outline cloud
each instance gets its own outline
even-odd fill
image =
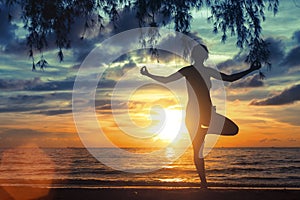
[[[129,60],[130,60],[132,55],[129,55],[133,53],[132,52],[130,53],[124,54],[120,56],[112,62],[115,63],[120,63],[125,62]]]
[[[16,129],[12,128],[10,129],[2,128],[4,129],[0,130],[0,138],[1,136],[0,142],[0,146],[2,147],[11,146],[15,146],[23,144],[30,143],[30,141],[37,140],[41,139],[39,138],[50,136],[50,134],[45,132],[37,131],[39,130],[35,130],[28,128],[20,129]]]
[[[27,89],[31,87],[34,87],[41,83],[41,79],[38,77],[35,78],[30,80],[23,80],[5,79],[0,79],[0,89],[5,90],[22,90]]]
[[[28,56],[28,51],[26,37],[28,30],[23,28],[23,23],[17,20],[20,16],[15,17],[13,20],[18,22],[18,25],[11,24],[8,19],[8,9],[5,5],[0,3],[0,31],[0,45],[3,44],[2,51],[6,54],[15,55]],[[86,18],[82,16],[72,18],[73,23],[71,25],[69,33],[68,38],[71,42],[71,47],[74,53],[75,61],[82,61],[86,56],[94,47],[97,42],[95,41],[103,40],[103,35],[99,36],[99,26],[95,26],[92,28],[85,30],[85,26]],[[53,31],[46,34],[47,46],[43,50],[44,56],[48,50],[50,52],[54,50],[58,51],[56,40],[56,35]],[[19,5],[12,7],[13,12],[17,12],[21,13],[22,11]],[[38,50],[34,49],[34,54],[37,55],[40,53]],[[80,38],[84,35],[84,39]],[[19,13],[14,15],[20,15]]]
[[[139,28],[139,22],[137,18],[136,17],[136,13],[129,9],[125,10],[119,13],[119,18],[114,25],[112,22],[109,23],[107,28],[110,28],[112,31],[113,29],[112,33],[113,35],[128,30],[136,28]]]
[[[20,13],[22,12],[22,8],[18,5],[16,4],[12,4],[10,8],[6,7],[6,3],[2,3],[5,1],[1,1],[0,4],[0,47],[2,44],[2,47],[0,51],[6,54],[18,55],[27,56],[28,52],[26,46],[26,39],[23,38],[22,31],[18,31],[23,28],[22,25],[19,25],[20,20]],[[12,18],[12,20],[18,22],[16,23],[11,23],[8,18],[9,14]]]
[[[137,67],[136,63],[132,60],[128,61],[130,62],[124,64],[122,67],[123,72],[125,73],[129,70],[134,68]]]
[[[262,139],[258,142],[262,143],[275,142],[280,142],[281,140],[274,138],[269,138],[271,139],[265,138],[263,139]]]
[[[300,43],[300,30],[299,30],[295,32],[294,31],[293,38],[294,39],[296,40],[296,43],[297,41],[299,45]]]
[[[281,64],[286,66],[289,67],[295,67],[300,65],[300,61],[299,57],[300,53],[300,31],[297,31],[293,33],[292,39],[296,40],[296,46],[293,47],[286,55],[283,60]]]
[[[291,107],[285,108],[286,107],[280,108],[281,109],[277,112],[281,114],[275,115],[273,114],[275,113],[270,113],[270,117],[271,117],[281,122],[287,123],[293,126],[300,126],[300,122],[299,117],[300,110],[299,105],[296,104]]]
[[[247,56],[245,52],[239,52],[239,53],[235,55],[232,59],[229,59],[225,61],[218,64],[217,63],[217,68],[228,73],[235,73],[233,72],[238,71],[243,68],[244,68],[246,57]],[[280,39],[270,37],[265,40],[269,45],[270,57],[270,62],[273,64],[277,63],[282,62],[285,56],[285,47],[283,43]]]
[[[109,68],[107,69],[106,70],[103,75],[105,79],[109,80],[113,80],[117,81],[118,80],[129,71],[129,70],[134,68],[137,67],[136,63],[131,59],[124,63],[120,63],[118,66]]]
[[[72,109],[56,109],[52,110],[47,110],[35,112],[31,113],[33,114],[41,114],[49,116],[59,115],[72,113]]]
[[[247,88],[256,87],[260,87],[264,85],[264,83],[260,78],[258,74],[254,74],[254,75],[249,76],[245,78],[239,80],[230,84],[229,86],[232,88]]]
[[[31,114],[57,115],[61,114],[65,114],[71,112],[71,93],[50,93],[52,94],[46,93],[48,94],[41,94],[35,95],[31,94],[25,95],[21,94],[14,96],[10,96],[8,97],[2,96],[0,102],[0,113],[16,113],[25,112]]]
[[[60,131],[56,129],[55,132],[42,131],[42,129],[38,130],[33,129],[29,128],[2,128],[0,131],[0,146],[3,147],[10,147],[8,148],[20,146],[28,144],[36,144],[40,146],[41,147],[57,147],[74,145],[77,146],[82,146],[79,139],[77,138],[76,134],[65,132],[60,132]]]
[[[298,47],[293,48],[286,56],[283,61],[282,64],[290,67],[294,67],[300,65],[300,61],[299,57],[300,53],[300,46],[296,46]]]
[[[270,53],[270,62],[274,64],[275,63],[281,62],[285,55],[285,46],[281,40],[282,39],[279,39],[270,37],[265,40],[265,41],[268,45],[268,46]]]
[[[44,102],[45,102],[45,96],[41,95],[18,95],[14,97],[9,97],[8,99],[11,104],[17,104],[19,105],[24,103],[29,104],[40,104]]]
[[[300,100],[300,84],[298,84],[284,90],[280,93],[276,95],[272,96],[268,98],[259,100],[255,99],[251,101],[250,105],[279,105],[290,104]]]
[[[21,91],[21,90],[38,92],[39,91],[43,92],[44,91],[60,91],[67,90],[72,91],[73,89],[74,84],[75,80],[75,77],[68,77],[62,80],[49,80],[46,82],[42,82],[39,78],[35,78],[31,80],[1,80],[0,78],[0,89],[9,90]],[[120,67],[117,69],[114,68],[110,70],[111,74],[111,77],[113,73],[117,78],[121,78],[124,73],[128,70],[132,68],[136,67],[136,64],[132,62],[129,62]],[[104,79],[100,81],[99,80],[98,87],[105,88],[112,88],[116,85],[116,81],[112,79]],[[95,78],[93,74],[89,77],[97,79],[96,75],[95,73]],[[89,84],[87,83],[85,82],[85,84]]]
[[[109,104],[102,105],[98,107],[97,106],[97,110],[112,110],[112,108],[115,109],[119,110],[122,109],[128,109],[128,103],[126,102],[120,102],[122,103],[113,104],[115,105]]]
[[[229,59],[223,62],[217,64],[217,68],[222,71],[230,74],[240,69],[244,64],[245,58],[246,60],[246,55],[241,53],[236,54],[232,59]]]
[[[289,138],[288,141],[291,142],[297,142],[297,139],[291,138]]]
[[[34,91],[51,91],[68,90],[73,90],[73,88],[75,77],[69,77],[63,80],[57,81],[51,81],[45,82],[38,84],[35,85],[31,87],[27,88],[27,90]]]
[[[9,15],[7,6],[4,4],[0,3],[0,39],[0,44],[4,45],[4,47],[7,43],[7,42],[11,41],[15,39],[15,35],[14,33],[17,28],[17,26],[10,23],[8,19],[8,15]]]
[[[23,106],[25,105],[21,106],[18,106],[14,105],[16,106],[4,107],[0,108],[0,113],[10,113],[25,112],[29,112],[37,110],[49,109],[49,106],[28,106],[30,105]]]
[[[66,100],[71,100],[72,96],[72,94],[67,92],[61,92],[59,93],[55,93],[39,94],[37,95],[33,94],[29,94],[13,96],[8,97],[8,101],[12,104],[32,104],[43,103],[47,101],[51,101]]]
[[[127,8],[129,9],[125,9],[118,13],[120,15],[119,16],[118,20],[117,20],[114,25],[112,22],[109,23],[107,28],[110,28],[112,31],[113,29],[112,34],[117,34],[124,31],[140,27],[140,25],[139,21],[136,16],[137,14],[136,9],[131,9]],[[167,17],[162,14],[156,14],[155,17],[155,21],[156,23],[161,25],[163,24],[167,24],[171,22],[171,18],[169,17]],[[145,25],[146,26],[151,26],[148,24],[152,22],[149,20],[148,20]]]
[[[145,108],[149,108],[155,106],[168,107],[172,106],[176,106],[178,102],[175,100],[171,98],[162,98],[153,100],[149,99],[148,101],[131,101],[125,102],[127,101],[114,101],[114,103],[112,106],[111,101],[108,100],[104,101],[96,101],[96,104],[97,110],[110,110],[114,109],[119,110],[126,109],[126,111],[131,110],[144,110]]]
[[[134,11],[126,9],[118,13],[120,18],[115,23],[109,22],[105,26],[105,30],[104,28],[100,33],[97,28],[93,28],[93,30],[88,30],[87,35],[87,39],[86,36],[83,40],[79,39],[84,31],[84,21],[81,19],[72,26],[72,31],[74,28],[74,33],[71,34],[71,41],[75,59],[79,62],[82,62],[95,46],[98,43],[121,32],[141,27],[139,26],[138,20]],[[124,42],[128,42],[125,38]],[[121,42],[118,46],[122,46]],[[81,48],[84,46],[86,48]]]

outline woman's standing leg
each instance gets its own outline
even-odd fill
[[[205,171],[205,163],[203,154],[204,142],[205,137],[207,130],[208,129],[199,128],[193,140],[194,159],[195,167],[196,165],[197,172],[201,181],[201,188],[207,188],[206,174]]]
[[[203,121],[199,114],[199,109],[195,109],[197,108],[197,106],[193,106],[189,103],[187,107],[186,118],[186,126],[190,135],[190,136],[193,146],[194,161],[196,168],[198,174],[201,181],[201,188],[206,188],[207,186],[206,176],[205,169],[205,164],[204,160],[203,151],[205,136],[207,133],[208,129],[206,128],[201,127],[201,121]],[[208,116],[210,120],[210,115]],[[204,116],[203,114],[202,117]]]

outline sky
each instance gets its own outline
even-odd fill
[[[103,41],[123,31],[138,27],[138,23],[130,13],[121,13],[117,31],[113,30],[110,23],[104,32],[98,33],[92,31],[88,32],[86,40],[80,40],[83,29],[83,23],[75,22],[71,36],[73,49],[65,50],[65,59],[62,63],[58,61],[56,49],[50,45],[43,55],[49,64],[45,70],[31,71],[31,59],[29,59],[24,39],[26,34],[20,21],[11,26],[7,20],[7,11],[1,8],[0,17],[0,75],[0,147],[34,146],[47,147],[82,147],[83,145],[77,130],[72,111],[72,94],[75,79],[82,63],[90,52]],[[231,83],[225,83],[225,100],[226,108],[220,111],[235,122],[241,130],[236,136],[228,137],[223,136],[219,137],[216,146],[221,147],[300,147],[300,122],[299,118],[300,106],[300,22],[299,13],[300,7],[293,1],[280,1],[279,12],[275,17],[270,11],[266,13],[266,21],[262,23],[263,31],[263,36],[270,45],[272,67],[270,71],[266,67],[261,70],[266,76],[265,80],[260,79],[257,72],[251,74],[238,81]],[[158,60],[152,57],[148,51],[139,50],[124,54],[110,64],[109,68],[104,73],[104,79],[98,85],[95,96],[95,102],[96,115],[98,122],[106,136],[116,145],[122,147],[151,147],[159,145],[166,145],[174,136],[174,124],[184,124],[184,109],[186,101],[186,92],[184,87],[178,88],[178,94],[174,94],[167,87],[160,86],[139,73],[140,68],[146,64],[153,73],[167,75],[178,70],[188,64],[181,58],[165,52],[160,52]],[[206,44],[210,52],[207,64],[216,67],[221,71],[228,74],[247,69],[248,65],[244,63],[244,56],[236,46],[234,37],[229,37],[225,44],[220,41],[221,35],[212,33],[212,24],[207,23],[208,11],[204,10],[200,12],[193,12],[193,20],[191,26],[192,34]],[[102,66],[100,63],[96,68],[91,68],[89,75],[96,76]],[[121,80],[126,87],[117,94],[114,89]],[[137,90],[130,91],[135,84],[144,85]],[[186,134],[185,127],[179,127],[179,134]],[[88,119],[84,123],[87,129],[90,127]],[[42,55],[36,52],[36,61]],[[110,51],[118,47],[112,45]],[[114,97],[114,107],[110,100]],[[213,99],[217,105],[218,98]],[[163,120],[164,128],[160,129]],[[159,130],[160,134],[152,134]]]

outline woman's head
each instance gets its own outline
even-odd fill
[[[199,45],[194,46],[191,52],[191,59],[195,62],[199,62],[203,63],[204,61],[208,59],[208,49],[205,45],[201,44],[197,44]]]

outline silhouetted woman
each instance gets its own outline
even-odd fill
[[[168,83],[179,79],[185,77],[187,84],[188,98],[188,102],[186,110],[186,126],[189,132],[192,141],[194,153],[194,162],[201,181],[201,187],[206,189],[207,183],[205,173],[205,168],[203,154],[204,140],[210,126],[212,126],[211,121],[212,117],[216,120],[223,120],[224,125],[220,133],[215,134],[228,135],[234,135],[238,133],[238,126],[229,119],[216,113],[210,97],[211,79],[212,78],[225,81],[232,82],[237,80],[252,72],[261,68],[261,63],[256,62],[247,70],[237,73],[229,75],[220,72],[212,68],[205,67],[203,63],[208,57],[208,50],[206,46],[202,44],[198,44],[192,49],[191,54],[192,65],[184,67],[167,77],[154,75],[148,72],[147,68],[145,66],[141,68],[141,74],[142,74],[162,83]]]

